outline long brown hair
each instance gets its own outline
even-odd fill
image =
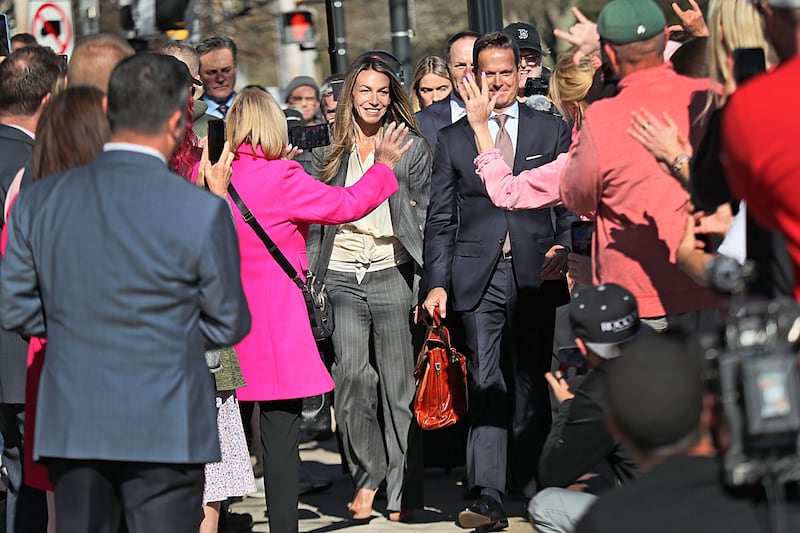
[[[45,107],[39,120],[36,131],[36,138],[33,146],[31,171],[33,180],[90,162],[98,155],[110,136],[109,124],[104,111],[103,104],[104,93],[96,88],[88,86],[70,87],[51,98]]]
[[[355,127],[357,127],[354,114],[353,93],[357,76],[363,71],[372,70],[386,75],[390,81],[389,90],[390,102],[383,120],[384,124],[394,121],[398,124],[406,124],[410,132],[421,137],[409,99],[395,74],[384,62],[377,58],[368,56],[356,61],[350,68],[345,78],[336,110],[334,137],[331,144],[331,148],[325,158],[320,171],[320,178],[325,182],[330,182],[337,174],[342,162],[349,154],[356,141]]]

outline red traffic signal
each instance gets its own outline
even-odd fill
[[[294,11],[283,13],[283,37],[282,42],[285,44],[303,44],[312,43],[316,40],[315,35],[314,21],[313,12],[303,10],[301,11]]]

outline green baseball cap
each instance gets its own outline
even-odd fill
[[[618,44],[625,44],[649,39],[663,32],[666,25],[666,19],[660,7],[651,0],[613,0],[604,6],[600,13],[597,24],[597,30],[600,36],[606,41]]]

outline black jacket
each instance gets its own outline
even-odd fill
[[[635,481],[615,490],[602,494],[577,525],[576,533],[598,533],[603,532],[626,533],[711,533],[754,532],[763,531],[753,499],[726,489],[721,480],[720,462],[715,458],[681,456],[671,458],[658,465]]]
[[[603,364],[589,372],[577,388],[573,399],[565,401],[560,407],[547,438],[540,458],[539,481],[543,487],[567,487],[604,460],[608,462],[618,482],[623,483],[638,476],[638,469],[631,449],[627,444],[614,441],[607,429],[606,422],[609,412],[607,393],[608,364]]]

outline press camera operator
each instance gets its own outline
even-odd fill
[[[800,385],[798,359],[800,307],[792,302],[747,300],[744,294],[744,270],[733,259],[715,259],[709,270],[708,284],[729,294],[729,318],[716,329],[703,332],[689,341],[672,335],[642,336],[622,346],[622,355],[609,366],[608,393],[613,431],[633,445],[643,476],[615,491],[602,495],[577,526],[577,533],[606,531],[691,532],[763,531],[774,533],[797,531],[800,524],[797,483],[800,472],[798,449],[800,430]]]
[[[608,383],[609,401],[614,426],[634,447],[643,475],[639,479],[616,490],[602,494],[578,524],[575,533],[600,532],[680,532],[727,533],[734,531],[760,531],[756,510],[750,500],[736,495],[721,484],[719,462],[714,458],[712,402],[705,400],[700,360],[688,354],[685,344],[668,334],[636,338],[622,348],[622,354],[610,370]]]
[[[522,22],[516,22],[506,26],[502,31],[513,39],[519,49],[520,54],[518,68],[519,78],[518,101],[525,102],[527,97],[534,93],[528,93],[527,87],[536,80],[538,85],[544,84],[536,94],[547,95],[547,83],[542,81],[543,66],[542,61],[544,56],[549,55],[549,51],[546,47],[542,47],[541,41],[538,31],[532,25]]]

